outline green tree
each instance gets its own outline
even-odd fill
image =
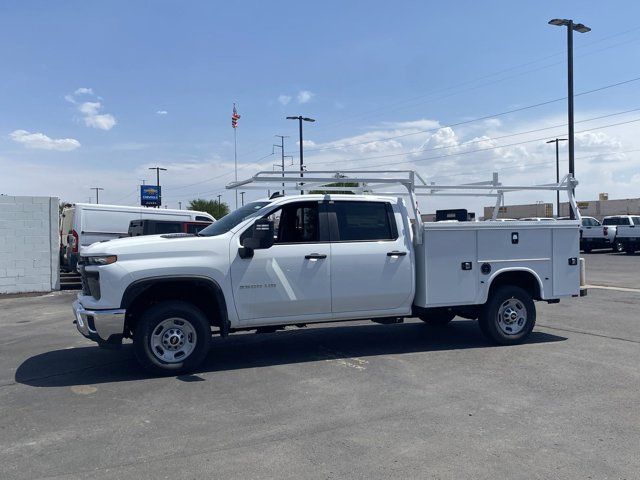
[[[319,189],[320,190],[315,190],[308,192],[311,194],[355,194],[355,192],[349,190],[339,191],[330,191]],[[359,183],[355,182],[337,182],[335,183],[327,184],[326,187],[359,187]],[[340,179],[347,178],[346,176],[338,173],[335,174],[336,179]]]
[[[349,190],[341,191],[314,190],[309,192],[312,194],[354,194],[355,192]],[[328,187],[359,187],[359,184],[356,182],[338,182],[325,185]]]
[[[217,220],[223,217],[229,213],[229,206],[224,202],[219,203],[213,200],[207,200],[198,198],[190,201],[188,207],[186,208],[190,210],[206,212],[210,214]]]

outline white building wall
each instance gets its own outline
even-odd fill
[[[0,293],[46,292],[59,289],[59,264],[58,199],[54,197],[42,197],[8,196],[0,195]]]

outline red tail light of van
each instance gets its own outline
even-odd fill
[[[77,232],[74,230],[72,230],[71,234],[73,238],[72,245],[72,252],[74,253],[78,253],[79,239]]]

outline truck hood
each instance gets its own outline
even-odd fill
[[[213,237],[203,237],[175,234],[165,234],[163,235],[154,235],[122,238],[96,243],[84,248],[82,252],[83,256],[92,255],[116,255],[124,257],[131,256],[147,257],[159,255],[169,257],[173,255],[181,255],[185,252],[206,250],[211,251],[215,250],[219,251],[226,250],[229,239],[224,235]]]

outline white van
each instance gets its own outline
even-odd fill
[[[196,221],[214,222],[215,218],[205,212],[186,210],[164,209],[110,205],[78,203],[63,210],[60,221],[61,249],[61,265],[63,269],[75,271],[78,257],[82,252],[84,248],[94,243],[128,236],[128,229],[131,221],[144,219],[165,220]]]

